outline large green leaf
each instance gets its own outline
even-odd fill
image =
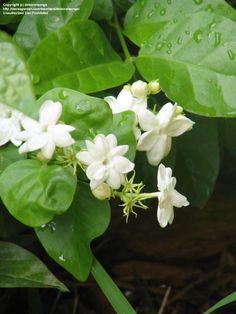
[[[232,7],[231,7],[223,0],[180,0],[161,0],[157,1],[141,0],[137,0],[127,13],[125,20],[125,32],[129,37],[133,41],[139,46],[147,42],[148,39],[156,32],[160,30],[167,24],[172,21],[176,23],[178,20],[186,17],[186,15],[201,11],[213,12],[217,14],[223,15],[235,21],[236,21],[236,14]]]
[[[23,160],[12,164],[0,175],[0,195],[4,204],[12,215],[18,220],[27,225],[35,227],[41,225],[50,221],[55,215],[64,213],[68,209],[72,202],[76,187],[76,177],[69,168],[64,168],[57,165],[47,165],[35,160]]]
[[[110,20],[112,17],[113,13],[113,9],[112,0],[96,0],[95,2],[94,0],[94,5],[91,17],[92,18],[96,20]]]
[[[151,37],[148,42],[141,50],[137,61],[138,69],[145,79],[149,80],[159,78],[161,86],[168,97],[181,105],[188,111],[207,116],[222,116],[229,117],[236,116],[236,106],[235,102],[236,96],[236,23],[231,20],[219,15],[215,15],[208,12],[198,12],[176,22],[172,21],[161,30]]]
[[[174,173],[177,179],[177,189],[185,195],[186,195],[191,205],[196,206],[201,208],[205,206],[213,191],[219,171],[220,163],[220,154],[219,150],[217,124],[215,120],[193,116],[192,120],[196,122],[191,131],[176,139],[176,151],[177,151],[175,168]]]
[[[236,119],[222,119],[221,123],[220,124],[220,128],[222,140],[222,143],[232,155],[236,157],[236,135],[235,137],[236,131]]]
[[[11,164],[17,161],[25,159],[25,157],[24,155],[20,155],[18,151],[18,148],[16,147],[12,144],[7,144],[9,145],[5,145],[2,147],[0,147],[0,174]]]
[[[112,48],[101,29],[95,22],[89,21],[80,22],[76,21],[63,27],[52,33],[43,40],[34,51],[29,59],[29,64],[34,77],[38,78],[35,85],[36,94],[42,94],[52,88],[57,87],[71,88],[82,92],[89,93],[99,91],[120,85],[128,81],[131,77],[134,71],[134,65],[122,62],[118,54]]]
[[[215,309],[216,310],[228,304],[236,301],[236,292],[233,292],[233,293],[224,298],[218,302],[213,306],[203,313],[204,314],[209,314],[213,312],[215,313]]]
[[[74,275],[78,280],[85,281],[89,274],[92,265],[93,257],[90,247],[91,241],[103,233],[109,225],[110,217],[110,212],[109,203],[106,201],[100,201],[94,198],[88,185],[83,183],[79,183],[76,195],[73,203],[70,209],[63,215],[59,216],[47,225],[36,229],[37,236],[48,253],[55,261],[68,271]]]
[[[58,10],[50,11],[45,15],[25,15],[21,21],[15,34],[14,37],[17,43],[24,51],[27,57],[32,51],[40,42],[40,41],[50,33],[63,26],[67,24],[72,20],[77,19],[84,20],[88,18],[90,14],[93,7],[93,0],[50,0],[50,3],[48,3],[48,8],[58,8],[69,9],[61,11]],[[45,4],[45,0],[33,0],[29,3]],[[80,9],[78,10],[72,10],[74,9]]]
[[[26,66],[24,62],[23,57],[18,47],[14,43],[10,37],[4,32],[0,32],[0,103],[13,107],[26,113],[30,113],[30,105],[34,102],[34,97],[32,89],[30,76]]]
[[[12,243],[4,242],[0,242],[0,287],[3,288],[29,287],[46,288],[54,288],[58,289],[62,291],[68,291],[65,285],[56,278],[48,269],[38,258],[28,251]]]

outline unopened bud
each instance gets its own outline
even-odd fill
[[[96,189],[92,190],[93,195],[98,199],[100,200],[109,199],[111,196],[111,190],[109,186],[105,183],[103,183],[99,185]]]
[[[159,93],[161,90],[160,85],[158,80],[155,80],[148,83],[148,90],[149,94],[153,94],[152,95]]]
[[[179,115],[183,113],[183,108],[181,106],[177,106],[176,111],[176,115]]]
[[[148,85],[147,83],[140,80],[139,80],[135,82],[131,85],[131,91],[134,97],[140,98],[144,98],[147,97],[148,91]]]
[[[124,90],[129,91],[131,90],[131,86],[128,84],[126,85],[124,85],[123,88]]]

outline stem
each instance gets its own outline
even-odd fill
[[[131,56],[126,43],[121,29],[117,15],[114,4],[113,6],[114,20],[114,24],[112,24],[116,30],[121,45],[125,56],[127,61],[132,63],[132,56]]]
[[[95,257],[94,258],[91,273],[110,303],[116,312],[116,313],[121,314],[136,314],[136,312],[132,307],[118,287]]]

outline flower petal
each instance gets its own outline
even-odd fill
[[[113,114],[114,114],[118,113],[122,111],[122,106],[120,106],[120,105],[116,98],[112,96],[108,96],[103,99],[109,104],[109,105],[111,109]]]
[[[86,151],[81,151],[77,153],[76,156],[76,157],[82,164],[89,165],[94,161],[90,154]]]
[[[114,169],[109,169],[108,177],[106,181],[109,186],[114,189],[119,189],[121,185],[121,184],[123,181],[124,176],[118,172]]]
[[[106,136],[107,140],[110,150],[117,146],[117,139],[115,135],[114,134],[110,134]]]
[[[152,130],[153,131],[148,131],[144,133],[139,137],[138,142],[137,149],[140,151],[148,151],[152,149],[158,139],[158,135],[156,131]]]
[[[168,128],[168,135],[174,137],[178,136],[184,133],[189,130],[191,130],[194,124],[194,122],[188,118],[182,115],[179,115],[179,116],[175,118]]]
[[[165,129],[169,124],[172,120],[173,119],[176,112],[177,107],[176,103],[174,106],[173,104],[169,102],[170,103],[166,103],[160,110],[157,116],[158,121],[162,129]]]
[[[52,138],[52,139],[57,147],[66,147],[71,146],[74,142],[73,138],[71,136],[65,129],[63,126],[64,125],[57,124],[59,125],[54,126],[50,128],[49,128],[48,132],[51,134]]]
[[[118,172],[125,174],[133,170],[134,168],[134,163],[133,163],[126,158],[122,156],[118,156],[113,159],[114,167]]]
[[[160,226],[164,228],[169,223],[167,222],[172,223],[173,221],[174,213],[173,206],[171,203],[170,197],[169,196],[167,192],[160,192],[162,193],[158,193],[159,203],[157,211],[157,217],[158,221],[160,224]]]
[[[28,146],[27,142],[25,143],[19,147],[19,154],[23,154],[29,152]]]
[[[117,100],[119,104],[122,108],[122,111],[126,110],[130,110],[132,109],[133,101],[133,96],[131,92],[131,91],[124,89],[122,89],[117,98]]]
[[[41,133],[41,134],[31,137],[27,142],[28,147],[28,151],[34,151],[40,149],[46,145],[49,139],[48,134],[44,133]]]
[[[116,147],[111,150],[108,154],[109,158],[113,157],[118,156],[124,155],[128,151],[129,147],[128,145],[120,145]]]
[[[169,152],[171,144],[170,145],[171,138],[164,134],[165,135],[160,135],[158,136],[154,145],[151,149],[152,150],[147,151],[147,156],[148,160],[151,165],[158,165],[160,162]]]
[[[93,163],[89,165],[86,171],[86,173],[87,177],[91,180],[95,179],[94,176],[95,173],[102,167],[104,167],[102,163],[98,161],[97,162],[93,162]]]
[[[24,115],[21,119],[21,123],[24,129],[33,133],[37,133],[41,132],[41,127],[38,121],[37,121],[25,116]]]
[[[188,206],[189,204],[189,203],[186,197],[177,191],[176,190],[172,190],[170,193],[170,195],[173,206],[177,207],[181,208],[179,207]]]
[[[49,140],[46,144],[41,150],[42,155],[47,159],[51,159],[54,153],[56,146],[53,140]]]
[[[160,128],[159,123],[157,118],[152,112],[147,109],[143,109],[138,112],[138,121],[141,128],[144,131],[159,130]]]
[[[54,102],[51,100],[46,100],[42,105],[39,112],[40,119],[39,120],[41,125],[49,126],[50,125],[55,125],[59,119],[61,115],[62,111],[62,104],[59,102]]]

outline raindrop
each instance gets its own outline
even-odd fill
[[[166,54],[171,54],[172,52],[170,49],[166,51],[168,53]]]
[[[64,100],[65,99],[69,96],[68,92],[64,90],[61,90],[59,93],[59,97]]]
[[[229,48],[228,52],[227,50],[228,56],[230,60],[234,60],[235,58],[235,53],[231,50]]]
[[[135,18],[138,18],[140,15],[138,12],[135,16]]]
[[[163,16],[166,14],[166,9],[164,8],[160,10],[160,15]]]
[[[168,48],[171,48],[172,46],[173,45],[169,42],[167,45]]]
[[[182,43],[182,37],[180,37],[182,36],[178,37],[177,42],[177,44],[181,45]]]
[[[64,263],[66,260],[62,254],[60,257],[59,255],[59,260],[63,261]]]
[[[221,42],[221,33],[217,32],[215,32],[215,44],[214,44],[216,48]]]
[[[40,82],[40,76],[37,74],[33,74],[32,76],[32,80],[33,84],[36,84]]]
[[[147,45],[148,48],[152,48],[153,46],[154,45],[150,43],[148,44]]]
[[[195,4],[199,5],[202,4],[203,0],[194,0]]]
[[[205,11],[209,12],[213,12],[213,6],[212,8],[211,4],[210,4],[206,6]]]
[[[157,50],[161,50],[162,46],[163,48],[163,44],[164,43],[160,42],[158,44],[157,42],[156,48]]]
[[[213,22],[209,24],[209,28],[212,30],[216,25],[216,24],[217,23]]]
[[[193,38],[196,43],[200,43],[202,40],[202,31],[201,30],[197,30],[193,35]]]
[[[179,21],[175,18],[173,21],[175,24]]]
[[[172,0],[167,0],[167,3],[170,5],[172,2]]]
[[[52,222],[54,221],[51,222],[47,224],[49,225],[47,225],[51,230],[53,232],[57,231],[56,230],[56,222]]]
[[[149,18],[153,16],[155,12],[153,10],[149,12],[148,15]]]
[[[160,4],[159,2],[156,2],[154,6],[156,7],[154,8],[159,8]]]
[[[186,35],[190,35],[190,31],[188,30],[186,30],[185,33]]]

